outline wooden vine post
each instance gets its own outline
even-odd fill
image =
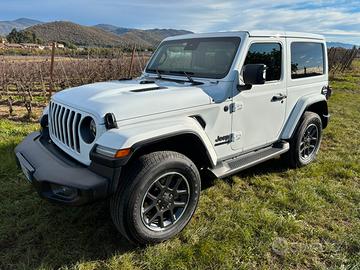
[[[50,71],[50,79],[49,90],[49,94],[48,98],[50,101],[52,94],[52,93],[54,89],[53,79],[54,65],[55,50],[56,44],[54,41],[52,44],[51,58]]]
[[[129,78],[133,77],[130,75],[132,75],[134,60],[136,49],[136,45],[134,44],[132,52],[130,66],[128,75],[128,79]]]

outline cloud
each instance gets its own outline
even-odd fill
[[[238,1],[227,1],[223,7],[219,6],[217,10],[209,10],[200,15],[199,20],[194,15],[193,20],[187,21],[187,25],[194,30],[204,32],[208,31],[231,30],[243,30],[263,29],[312,32],[325,35],[334,40],[345,40],[360,44],[359,29],[360,31],[360,1],[349,1],[345,2],[339,1],[328,1],[323,5],[324,1],[305,2],[303,1],[292,1],[292,5],[286,4],[286,1],[260,1],[250,1],[246,3],[241,3]],[[223,19],[218,22],[213,17]]]
[[[4,19],[13,19],[19,17],[30,17],[48,21],[65,19],[88,25],[93,25],[99,23],[108,23],[125,27],[156,28],[168,28],[187,29],[197,32],[209,32],[218,31],[264,29],[312,32],[326,35],[331,40],[360,44],[360,0],[316,0],[312,1],[296,0],[289,1],[283,0],[260,0],[252,1],[230,0],[184,0],[180,1],[170,0],[159,0],[155,1],[141,0],[134,0],[130,1],[120,0],[64,0],[60,1],[32,0],[30,6],[28,0],[3,0],[1,4],[2,16],[12,16]]]

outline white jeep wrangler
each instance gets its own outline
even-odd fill
[[[168,38],[162,42],[150,60],[141,77],[136,79],[97,83],[65,90],[55,94],[41,119],[41,131],[30,134],[15,150],[17,160],[25,175],[41,196],[52,201],[68,205],[80,205],[110,197],[111,215],[118,230],[131,242],[145,244],[163,241],[179,233],[190,220],[196,208],[200,196],[202,172],[210,172],[216,177],[225,177],[269,159],[283,155],[291,167],[305,166],[314,160],[319,149],[322,131],[327,126],[329,117],[327,102],[331,92],[328,82],[326,43],[322,36],[312,34],[285,32],[242,31],[238,32],[207,34],[193,34]]]

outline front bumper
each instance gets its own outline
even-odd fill
[[[15,152],[17,161],[27,178],[33,185],[40,196],[54,202],[70,205],[81,205],[85,204],[108,197],[117,188],[114,183],[114,179],[119,179],[121,168],[109,168],[105,166],[92,163],[90,166],[85,166],[76,161],[53,144],[45,130],[43,133],[35,132],[29,135],[15,148]],[[71,196],[64,196],[64,193],[56,192],[63,187],[67,191],[71,190]]]

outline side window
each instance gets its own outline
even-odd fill
[[[278,43],[255,43],[251,45],[245,60],[245,64],[265,64],[268,68],[266,72],[266,81],[280,80],[281,76],[281,68],[282,58],[281,45]]]
[[[309,42],[293,42],[291,45],[291,78],[294,79],[308,77],[316,76],[324,74],[324,48],[321,43]]]

